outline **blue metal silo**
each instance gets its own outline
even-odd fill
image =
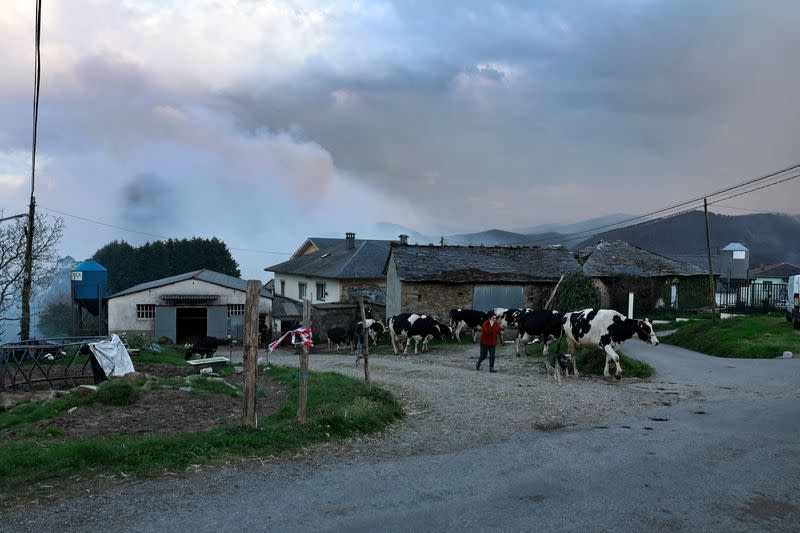
[[[72,291],[74,302],[86,309],[91,314],[97,316],[99,312],[99,305],[100,301],[105,302],[108,290],[108,270],[93,260],[86,260],[71,269]]]

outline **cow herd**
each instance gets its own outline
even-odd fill
[[[365,324],[369,336],[373,343],[377,343],[380,336],[388,330],[395,355],[407,354],[411,341],[415,341],[414,354],[419,353],[419,345],[421,340],[423,353],[428,350],[428,344],[431,339],[460,341],[461,334],[466,331],[472,332],[473,342],[483,323],[494,313],[502,329],[512,329],[518,331],[514,340],[517,357],[526,352],[526,344],[540,340],[544,345],[543,352],[547,369],[560,382],[562,370],[568,375],[570,365],[573,375],[578,376],[575,358],[566,354],[548,354],[551,342],[565,339],[569,354],[574,354],[579,347],[601,348],[606,354],[604,377],[610,377],[610,363],[615,364],[614,375],[619,380],[622,371],[616,351],[625,341],[635,336],[655,346],[659,343],[649,319],[637,320],[628,318],[616,311],[604,309],[587,309],[580,311],[564,313],[548,310],[494,308],[486,312],[468,309],[454,309],[449,312],[450,324],[442,323],[432,316],[416,313],[402,313],[388,318],[386,328],[380,321],[369,319],[364,323],[358,322],[348,327],[335,327],[327,331],[329,348],[335,344],[337,352],[342,345],[349,345],[354,349],[359,339],[363,337]]]

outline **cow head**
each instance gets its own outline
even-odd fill
[[[449,326],[440,322],[437,324],[440,332],[440,336],[441,340],[447,340],[445,341],[453,340],[454,336],[452,328]]]
[[[646,318],[638,321],[637,326],[637,334],[640,339],[644,341],[649,343],[654,346],[657,346],[659,343],[658,339],[654,332],[653,327],[649,319]]]

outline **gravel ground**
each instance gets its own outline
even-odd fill
[[[340,448],[337,453],[367,452],[377,458],[457,451],[502,440],[516,433],[533,429],[547,431],[579,424],[594,424],[610,418],[633,414],[650,405],[666,405],[677,398],[636,386],[647,380],[633,379],[608,381],[597,377],[563,378],[560,384],[548,378],[541,357],[517,358],[512,345],[498,346],[497,373],[488,373],[488,361],[484,361],[481,372],[475,371],[478,345],[438,346],[427,354],[395,356],[382,347],[379,354],[370,356],[370,373],[374,382],[393,392],[403,405],[407,415],[405,420],[394,425],[381,435],[361,438]],[[363,367],[352,355],[315,353],[310,357],[310,369],[317,371],[331,371],[363,379]],[[269,361],[284,366],[299,366],[298,356],[286,351],[272,353]],[[539,352],[539,347],[533,345],[528,348],[529,353]]]

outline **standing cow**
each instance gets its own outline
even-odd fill
[[[424,341],[423,342],[422,352],[427,351],[429,340],[433,338],[442,340],[443,339],[452,338],[452,332],[449,326],[441,323],[432,317],[413,313],[402,313],[402,314],[390,317],[388,321],[390,334],[395,355],[398,355],[397,343],[405,341],[404,355],[407,353],[411,338],[415,340],[415,348],[414,353],[417,354],[420,340]]]
[[[602,309],[587,309],[577,312],[566,313],[563,318],[563,328],[564,336],[567,340],[570,352],[573,356],[573,374],[579,375],[575,366],[575,358],[576,348],[580,346],[593,347],[598,347],[606,351],[606,358],[604,370],[604,376],[609,378],[609,361],[613,361],[615,365],[615,378],[620,379],[622,371],[619,362],[619,356],[615,351],[627,340],[636,335],[642,340],[656,346],[659,342],[648,319],[641,320],[629,319],[617,311]]]
[[[557,311],[545,310],[529,310],[518,319],[518,334],[516,340],[516,356],[520,356],[523,351],[527,356],[526,345],[531,339],[538,338],[544,343],[543,355],[549,354],[549,346],[552,341],[558,339],[562,334],[562,326],[563,314]]]
[[[328,329],[327,333],[328,345],[328,349],[331,349],[332,344],[335,344],[335,351],[339,351],[340,347],[349,344],[349,338],[347,329],[343,327],[335,327]]]
[[[377,345],[378,338],[385,332],[385,327],[380,321],[373,319],[366,319],[367,332],[369,337],[373,342],[373,346]],[[358,321],[350,326],[347,333],[351,345],[351,349],[355,350],[356,345],[363,340],[364,324],[362,321]]]
[[[450,326],[457,341],[460,342],[460,334],[462,330],[468,328],[473,330],[473,344],[475,341],[476,336],[479,332],[481,326],[488,317],[487,313],[481,311],[469,309],[452,309],[449,314],[450,318]]]

